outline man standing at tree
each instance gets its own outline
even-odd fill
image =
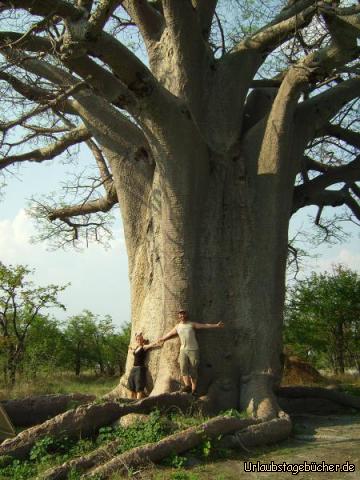
[[[223,328],[224,326],[223,322],[219,322],[214,324],[190,322],[187,310],[180,310],[178,313],[179,323],[170,331],[158,340],[162,342],[178,334],[181,344],[179,357],[180,369],[184,384],[182,391],[195,395],[196,391],[198,375],[199,355],[199,348],[196,336],[195,330],[206,329]]]

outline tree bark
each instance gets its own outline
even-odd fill
[[[15,438],[4,441],[0,446],[0,455],[10,455],[16,458],[25,458],[37,441],[46,436],[67,436],[71,438],[85,437],[90,436],[97,432],[103,426],[110,425],[120,417],[129,413],[149,413],[153,408],[165,409],[175,405],[180,409],[187,410],[194,400],[190,395],[182,394],[165,394],[157,397],[148,398],[129,404],[122,404],[115,402],[108,401],[98,404],[92,404],[79,407],[56,416],[39,425],[30,428],[19,433]]]
[[[249,419],[240,419],[221,417],[215,417],[207,422],[196,427],[192,427],[184,431],[169,436],[156,443],[149,444],[135,448],[115,457],[103,465],[99,466],[83,476],[83,478],[99,478],[103,479],[110,478],[113,473],[120,474],[127,471],[131,468],[135,468],[149,464],[149,462],[158,462],[171,454],[178,454],[186,451],[196,446],[204,440],[210,440],[233,431],[245,429],[250,425],[259,423],[259,420]]]
[[[47,395],[24,398],[25,399],[3,400],[0,402],[3,406],[11,419],[12,423],[16,426],[26,427],[38,424],[43,422],[50,418],[78,405],[85,403],[91,402],[95,399],[94,395],[75,394],[61,395]]]
[[[223,320],[225,329],[198,333],[201,356],[199,392],[208,395],[216,410],[231,408],[246,408],[253,414],[265,417],[276,416],[279,410],[272,389],[281,376],[280,352],[282,348],[281,333],[285,270],[287,251],[287,232],[292,200],[292,188],[288,178],[295,176],[297,166],[283,168],[278,172],[259,172],[258,159],[264,133],[265,123],[256,130],[250,129],[239,143],[225,155],[209,150],[195,130],[193,123],[182,116],[169,117],[169,124],[177,122],[177,132],[161,132],[161,148],[157,153],[158,162],[164,164],[164,169],[156,167],[149,193],[148,207],[139,221],[147,227],[129,259],[132,302],[132,339],[135,332],[142,331],[152,342],[175,326],[177,319],[176,312],[181,308],[189,310],[191,321],[214,323]],[[172,339],[161,348],[148,353],[148,390],[155,394],[180,389],[180,374],[177,359],[179,348],[178,339]],[[113,395],[125,397],[127,376],[132,366],[132,355],[128,356],[126,371]],[[120,193],[120,181],[117,188]]]

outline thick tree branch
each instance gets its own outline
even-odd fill
[[[126,157],[135,154],[140,146],[148,145],[144,135],[138,127],[125,116],[112,106],[107,100],[88,89],[76,92],[79,82],[69,73],[44,61],[27,57],[16,51],[16,56],[14,59],[23,69],[39,76],[59,85],[72,85],[68,90],[74,96],[75,100],[69,100],[73,109],[83,118],[85,124],[98,141],[104,146],[118,152]],[[80,83],[85,86],[85,81]],[[33,116],[29,114],[27,118]]]
[[[309,131],[309,138],[312,138],[318,130],[325,126],[328,122],[344,105],[358,96],[360,87],[360,76],[343,82],[305,101],[298,105],[296,115],[298,124],[306,124]]]
[[[198,12],[199,21],[202,34],[203,38],[207,40],[209,37],[211,29],[212,21],[215,14],[215,10],[218,2],[218,0],[194,0],[193,4],[194,4]]]
[[[59,219],[63,221],[68,221],[71,217],[88,215],[88,214],[100,212],[108,212],[118,201],[115,190],[111,190],[114,192],[110,195],[103,197],[96,200],[90,201],[76,205],[66,207],[54,210],[51,211],[48,216],[49,220],[52,221]],[[77,227],[84,226],[86,225],[73,224],[72,222],[68,225]]]
[[[88,147],[92,152],[97,164],[99,171],[102,184],[106,192],[108,197],[113,197],[115,194],[114,188],[114,184],[112,178],[112,174],[111,174],[101,150],[95,142],[89,139],[86,143]]]
[[[163,0],[164,15],[169,36],[170,44],[167,49],[172,57],[172,61],[178,73],[178,81],[168,86],[174,94],[186,100],[191,108],[194,118],[198,119],[202,115],[204,107],[204,96],[207,89],[204,83],[206,75],[198,75],[199,70],[205,72],[209,71],[210,63],[209,53],[202,35],[196,10],[193,7],[191,1],[180,2],[177,0]]]
[[[0,160],[0,169],[2,169],[16,163],[28,161],[40,163],[46,160],[50,160],[61,154],[69,147],[89,139],[91,135],[85,127],[81,126],[71,131],[65,135],[58,141],[45,147],[36,149],[35,150],[18,155],[5,156],[4,159]]]
[[[47,0],[2,0],[2,5],[8,9],[23,9],[29,11],[29,13],[45,17],[52,13],[62,17],[71,19],[73,21],[79,20],[84,14],[84,9],[78,8],[69,2],[64,0],[51,0],[51,3]]]
[[[330,15],[343,16],[350,16],[355,15],[360,13],[360,5],[355,5],[355,4],[349,7],[341,7],[333,6],[336,4],[332,1],[331,5],[325,2],[319,2],[319,4],[318,5],[321,11],[325,12]]]
[[[115,38],[105,32],[99,32],[95,39],[87,37],[89,23],[84,20],[83,11],[72,6],[66,2],[59,0],[54,3],[43,0],[19,0],[13,4],[15,8],[25,8],[30,12],[39,15],[48,15],[56,13],[69,19],[73,22],[81,21],[86,23],[81,28],[72,30],[68,26],[66,35],[60,50],[63,61],[74,59],[84,56],[85,51],[98,58],[109,66],[114,73],[138,98],[142,99],[148,97],[156,90],[161,90],[160,85],[147,67],[127,48]],[[51,52],[51,48],[52,44],[46,38],[44,41],[30,35],[25,42],[28,49],[39,51],[46,51]],[[13,41],[18,41],[24,34],[14,34]],[[8,43],[7,36],[3,34],[3,44]],[[68,12],[63,4],[68,5],[70,7]]]
[[[33,85],[28,84],[23,82],[14,76],[5,72],[0,71],[0,80],[6,81],[15,91],[23,96],[29,100],[36,102],[40,104],[47,104],[49,100],[56,98],[57,92],[53,92],[42,89]],[[71,107],[70,103],[66,100],[64,100],[61,105],[58,105],[58,108],[65,113],[76,114],[75,110]]]
[[[334,206],[352,203],[350,199],[352,198],[349,192],[349,189],[353,183],[360,180],[360,154],[351,162],[342,166],[328,166],[324,167],[324,173],[305,183],[296,187],[294,191],[293,213],[306,205],[317,205],[321,206],[329,205]],[[341,182],[345,182],[345,188],[340,190],[325,190],[329,187]]]
[[[136,108],[136,98],[128,88],[114,75],[94,61],[88,57],[83,56],[78,58],[65,60],[64,63],[67,67],[85,80],[86,79],[87,83],[93,87],[97,93],[98,93],[112,104],[120,108],[125,108],[129,111],[133,112]]]
[[[273,21],[254,34],[249,38],[244,40],[237,45],[232,54],[242,51],[246,49],[256,50],[267,53],[271,52],[279,46],[298,30],[308,25],[316,12],[315,0],[301,0],[294,3],[293,7],[283,9],[279,16]]]
[[[338,9],[330,5],[323,4],[320,8],[320,12],[322,12],[325,22],[334,42],[345,47],[354,42],[354,39],[360,36],[360,20],[359,9],[355,7],[351,14],[345,14],[342,8]]]
[[[74,58],[63,58],[64,65],[77,74],[91,85],[113,104],[122,108],[125,106],[134,106],[135,102],[135,97],[124,84],[110,72],[88,57],[84,55]],[[19,65],[25,69],[29,64],[36,62],[36,59],[27,57],[21,51],[12,49],[8,44],[8,32],[5,32],[4,37],[0,32],[0,45],[2,42],[4,48],[3,53],[8,57],[11,62]],[[23,46],[24,50],[33,51],[47,51],[51,53],[53,47],[50,41],[36,37],[32,37],[31,42]],[[70,80],[75,78],[67,72],[56,67],[53,67],[53,72],[57,71],[57,81],[53,75],[51,82],[59,83],[59,73],[62,72],[62,77],[66,77]],[[21,37],[21,33],[11,32],[11,41],[15,41]]]
[[[123,3],[123,0],[100,0],[94,11],[90,16],[88,30],[87,34],[93,37],[97,37],[101,32],[114,11],[115,11],[117,7]]]
[[[73,85],[62,92],[56,97],[48,101],[46,105],[39,106],[26,113],[19,118],[10,121],[5,124],[0,125],[0,131],[6,131],[16,126],[21,125],[29,119],[49,109],[57,108],[59,104],[61,105],[63,101],[72,95],[77,91],[84,87],[84,82],[78,82]]]
[[[160,40],[161,35],[165,25],[163,16],[146,0],[124,0],[123,5],[131,18],[135,22],[139,29],[146,43]]]
[[[0,31],[0,51],[6,49],[13,48],[20,48],[26,51],[37,52],[49,52],[54,49],[54,45],[46,38],[34,35],[34,34],[27,35],[23,33],[20,33],[12,31]]]
[[[329,135],[347,143],[347,144],[351,145],[356,148],[360,149],[360,133],[351,130],[346,128],[344,128],[339,125],[329,124],[325,125],[323,129],[318,132],[318,136]]]

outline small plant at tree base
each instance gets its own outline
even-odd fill
[[[199,480],[198,474],[197,476],[196,474],[189,472],[183,471],[180,471],[172,473],[170,479],[173,480]]]
[[[50,455],[49,452],[51,449],[54,450],[55,444],[54,438],[50,437],[47,436],[37,441],[30,453],[30,460],[34,461],[35,462],[42,462],[47,461]]]
[[[182,468],[186,465],[187,461],[187,457],[185,456],[180,456],[176,454],[172,454],[164,459],[162,462],[163,465],[175,468]]]

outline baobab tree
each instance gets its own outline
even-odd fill
[[[119,204],[125,233],[131,289],[132,333],[139,331],[154,340],[175,325],[178,308],[187,309],[196,321],[225,322],[223,332],[200,334],[202,360],[200,390],[218,409],[240,407],[263,419],[278,417],[279,407],[273,390],[281,379],[282,324],[289,221],[293,213],[308,205],[319,206],[318,224],[326,207],[344,206],[351,218],[360,220],[359,196],[360,162],[356,150],[360,144],[360,135],[356,129],[356,102],[360,88],[357,38],[359,34],[359,6],[349,6],[338,1],[292,0],[287,3],[271,2],[271,17],[256,29],[248,19],[234,32],[227,28],[227,7],[234,13],[241,12],[246,2],[207,0],[76,0],[3,0],[0,39],[2,89],[14,106],[2,121],[2,169],[22,162],[52,160],[76,144],[85,142],[92,152],[99,171],[99,180],[93,182],[91,192],[76,205],[42,205],[37,211],[51,222],[50,228],[76,240],[82,231],[95,237],[103,223],[100,214]],[[149,388],[156,394],[178,389],[177,340],[173,340],[151,354]],[[128,28],[138,33],[143,53],[136,55],[124,41]],[[104,189],[104,196],[97,196],[95,187]],[[122,381],[114,394],[123,395]]]

